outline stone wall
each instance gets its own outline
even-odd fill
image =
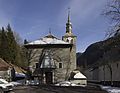
[[[111,77],[110,68],[109,69],[108,65],[101,65],[103,66],[99,66],[99,67],[95,69],[91,68],[85,70],[84,73],[87,77],[88,81],[95,81],[99,82],[104,81],[111,81]],[[112,69],[112,81],[120,81],[120,71],[119,73],[120,69],[120,62],[119,61],[117,62],[112,62],[110,65]]]
[[[72,72],[75,68],[76,70],[76,54],[75,45],[74,47],[70,48],[72,47],[64,48],[59,48],[61,47],[53,48],[47,48],[44,50],[48,49],[50,50],[53,57],[53,59],[55,63],[56,67],[54,71],[53,70],[54,76],[53,75],[54,79],[54,82],[57,82],[65,80],[69,78],[70,72]],[[36,63],[40,63],[39,62],[42,52],[42,50],[45,48],[41,48],[37,49],[33,49],[31,55],[30,65],[29,66],[32,72],[34,72],[36,68]],[[62,63],[62,68],[59,68],[59,63]]]

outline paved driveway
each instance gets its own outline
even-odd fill
[[[11,93],[108,93],[104,91],[97,87],[90,86],[83,88],[85,87],[60,87],[46,86],[19,86],[15,88]]]

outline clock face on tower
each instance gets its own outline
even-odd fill
[[[72,37],[68,37],[66,40],[67,42],[72,43],[73,43],[73,38]]]
[[[68,39],[70,42],[73,38],[72,37],[68,37]]]

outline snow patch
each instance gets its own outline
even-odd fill
[[[106,86],[101,86],[102,89],[107,91],[109,93],[120,93],[120,88],[116,87]]]
[[[71,44],[69,43],[64,41],[57,38],[45,37],[43,38],[42,38],[38,40],[36,40],[27,44],[28,45],[33,45],[36,44],[34,45],[43,44]]]

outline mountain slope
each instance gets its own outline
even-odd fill
[[[119,35],[112,37],[106,40],[98,42],[95,43],[90,45],[82,55],[77,58],[78,67],[79,66],[81,66],[86,67],[96,63],[97,62],[101,62],[104,60],[102,59],[107,59],[107,61],[113,61],[120,60],[120,35]]]

